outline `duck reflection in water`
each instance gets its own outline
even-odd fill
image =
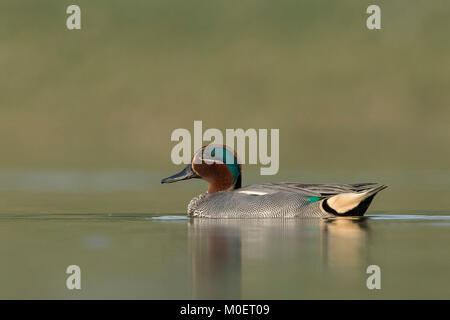
[[[320,226],[321,228],[320,236],[322,255],[322,265],[326,268],[331,268],[335,270],[342,268],[345,270],[362,268],[368,263],[370,250],[369,249],[369,238],[370,234],[367,222],[368,217],[344,217],[340,218],[323,219]]]
[[[279,272],[283,272],[283,261],[286,260],[299,266],[300,273],[306,262],[310,265],[316,264],[318,273],[326,271],[330,269],[348,271],[356,268],[362,270],[367,263],[368,253],[367,241],[369,231],[365,217],[340,217],[329,219],[214,219],[191,218],[188,223],[188,232],[190,253],[192,266],[192,297],[198,299],[238,299],[244,296],[246,279],[251,278],[260,266],[264,267],[268,264],[279,263]],[[271,281],[271,274],[266,274],[260,281]]]

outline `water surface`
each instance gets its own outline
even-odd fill
[[[428,212],[394,213],[382,212],[359,218],[310,219],[263,219],[259,220],[239,219],[189,219],[184,215],[98,213],[94,214],[0,214],[0,253],[3,258],[0,267],[0,298],[60,298],[189,299],[193,298],[262,299],[359,298],[363,299],[408,298],[450,298],[450,261],[448,246],[450,242],[450,214]],[[66,267],[72,264],[79,265],[82,273],[82,289],[69,291],[66,287]],[[382,290],[368,290],[366,286],[366,268],[373,264],[380,266],[382,277]]]

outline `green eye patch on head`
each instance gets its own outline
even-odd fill
[[[213,146],[209,146],[204,149],[204,153],[207,157],[206,158],[226,164],[233,176],[235,183],[239,177],[241,173],[240,164],[239,166],[238,160],[234,153],[230,150],[224,147]]]

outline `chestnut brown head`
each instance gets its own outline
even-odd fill
[[[241,166],[236,155],[233,150],[224,145],[209,145],[203,147],[195,153],[191,163],[186,166],[182,171],[176,174],[162,180],[161,183],[168,183],[195,178],[201,178],[209,183],[208,193],[237,189],[241,187]]]

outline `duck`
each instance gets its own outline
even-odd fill
[[[338,184],[318,184],[287,182],[254,184],[242,187],[242,166],[234,150],[224,145],[216,145],[212,144],[203,147],[194,154],[191,162],[184,169],[177,173],[161,180],[162,185],[190,179],[201,179],[209,183],[207,191],[193,198],[189,203],[187,209],[187,215],[191,217],[216,218],[293,218],[297,217],[316,218],[363,216],[376,194],[388,186],[375,183]]]

